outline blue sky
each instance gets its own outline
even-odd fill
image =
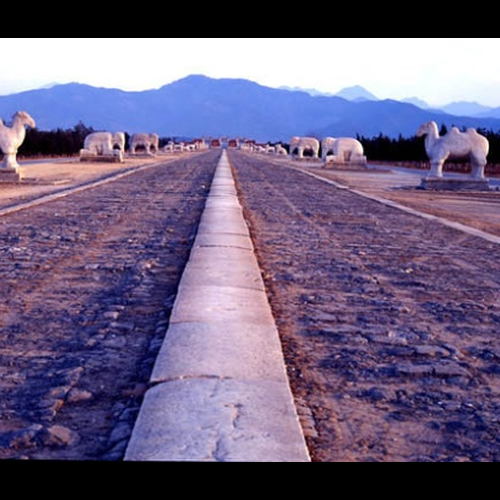
[[[0,95],[41,87],[52,82],[65,83],[74,81],[91,85],[129,90],[142,90],[156,88],[191,74],[202,74],[216,78],[245,78],[271,87],[296,86],[334,93],[347,86],[362,85],[379,97],[400,99],[417,96],[436,106],[460,100],[475,101],[495,107],[500,106],[500,40],[496,38],[373,38],[142,38],[71,39],[51,38],[3,38],[2,43],[2,66],[0,70]]]

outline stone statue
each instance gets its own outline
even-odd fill
[[[431,177],[438,178],[443,178],[443,167],[446,159],[463,158],[468,157],[471,163],[473,169],[472,174],[472,178],[479,181],[485,179],[484,173],[487,162],[487,157],[489,150],[489,144],[488,140],[474,129],[470,128],[464,133],[460,132],[455,126],[444,136],[440,137],[437,124],[432,121],[421,126],[418,130],[416,135],[419,137],[425,136],[425,149],[431,163]]]
[[[4,154],[3,169],[16,170],[19,166],[16,159],[18,149],[24,141],[26,134],[25,125],[33,128],[36,126],[35,122],[29,114],[23,111],[19,111],[13,115],[13,124],[11,128],[5,126],[2,120],[0,118],[0,148]]]
[[[298,137],[296,136],[291,138],[290,143],[290,155],[294,156],[293,155],[295,148],[298,152],[297,157],[300,159],[304,157],[304,151],[312,151],[313,155],[313,158],[318,158],[319,156],[320,143],[317,139],[309,137]]]
[[[88,154],[93,154],[99,156],[109,155],[112,156],[114,150],[121,151],[123,152],[125,148],[125,134],[122,132],[118,132],[114,134],[107,132],[96,132],[90,134],[85,138],[84,149]]]
[[[109,132],[97,132],[89,134],[85,139],[84,148],[80,152],[80,161],[99,161],[122,162],[125,148],[125,134],[122,132],[117,132],[113,134]]]
[[[322,142],[322,157],[323,161],[341,164],[366,164],[366,158],[364,155],[364,150],[362,144],[357,140],[353,138],[338,138],[326,137]]]
[[[139,147],[144,148],[146,154],[156,154],[159,149],[159,136],[156,134],[135,133],[131,138],[130,143],[130,154],[136,154]]]

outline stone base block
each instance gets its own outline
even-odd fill
[[[17,183],[21,181],[21,175],[16,169],[6,168],[0,168],[0,184],[5,183]]]
[[[490,191],[489,181],[485,179],[481,180],[471,179],[454,179],[434,177],[422,178],[421,189],[437,191],[451,191],[458,192],[462,191],[471,192],[479,192]]]
[[[86,150],[80,150],[80,161],[85,162],[90,162],[113,163],[124,163],[123,153],[119,151],[115,151],[115,154],[111,155],[98,155],[86,152]]]
[[[325,169],[347,170],[358,171],[362,171],[367,170],[367,162],[355,162],[343,163],[339,162],[327,161],[324,165]]]

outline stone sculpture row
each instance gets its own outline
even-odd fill
[[[109,132],[97,132],[89,134],[85,139],[84,147],[80,152],[80,161],[96,161],[123,162],[125,151],[125,132],[119,132],[113,133]],[[157,134],[137,133],[131,136],[129,150],[131,155],[155,155],[159,150],[159,137]]]
[[[290,139],[290,154],[299,159],[303,158],[306,151],[310,152],[315,159],[319,158],[320,145],[322,153],[322,159],[326,164],[330,163],[335,164],[348,164],[365,165],[367,161],[362,144],[357,140],[353,138],[340,138],[326,137],[320,143],[318,139],[311,137],[299,137],[295,136]]]
[[[443,189],[443,166],[447,159],[468,158],[472,166],[472,173],[467,183],[474,189],[488,189],[488,183],[485,177],[485,170],[489,148],[488,140],[471,127],[465,133],[454,127],[445,135],[440,138],[437,125],[434,121],[421,125],[417,132],[417,137],[425,137],[425,149],[431,164],[430,176],[424,179],[423,187],[436,186]],[[290,156],[302,159],[308,150],[314,159],[318,158],[321,145],[323,162],[337,164],[366,164],[367,160],[361,143],[354,138],[338,138],[326,137],[321,144],[317,138],[296,136],[290,139]],[[35,121],[26,111],[19,111],[12,116],[12,126],[6,126],[0,117],[0,148],[4,155],[3,163],[0,169],[0,182],[15,182],[19,180],[17,152],[26,137],[26,127],[36,127]],[[82,160],[102,159],[122,162],[125,150],[125,133],[95,132],[87,136],[80,154]],[[131,154],[155,155],[159,150],[159,138],[157,134],[138,133],[131,136],[130,149]],[[246,150],[283,155],[288,153],[281,143],[275,146],[265,145],[258,145],[253,141],[246,141],[240,145],[236,140],[236,146]],[[204,140],[196,140],[188,145],[183,143],[179,146],[169,143],[165,148],[165,152],[174,152],[178,146],[181,151],[195,151],[209,148]]]

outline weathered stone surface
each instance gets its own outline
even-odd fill
[[[174,461],[248,461],[259,462],[304,461],[308,460],[303,443],[290,437],[296,433],[296,416],[291,405],[288,385],[279,382],[214,379],[184,379],[161,384],[148,392],[126,455],[129,460]]]
[[[421,189],[439,191],[478,191],[478,192],[490,190],[489,182],[485,178],[484,180],[464,179],[445,178],[433,177],[428,177],[423,179],[422,180]]]
[[[19,172],[15,169],[11,168],[0,168],[0,183],[16,183],[20,182],[21,178],[21,176]]]

